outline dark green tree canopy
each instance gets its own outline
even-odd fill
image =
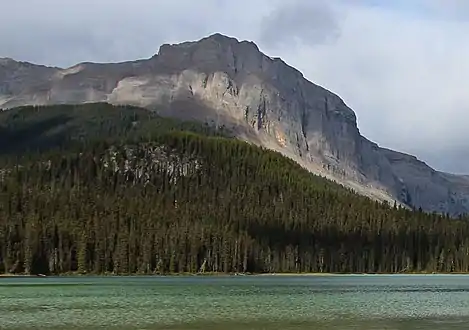
[[[187,272],[387,272],[467,272],[469,268],[469,223],[463,219],[451,219],[446,216],[413,211],[372,201],[323,178],[313,175],[282,155],[230,138],[227,130],[215,130],[207,126],[162,118],[151,112],[133,107],[114,107],[107,104],[89,104],[76,106],[24,107],[0,113],[0,273],[43,273],[54,274],[74,272],[87,273],[145,274]]]

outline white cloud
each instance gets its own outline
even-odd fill
[[[340,33],[340,21],[339,17],[341,13],[336,7],[325,0],[312,0],[308,1],[288,1],[275,8],[266,16],[262,18],[261,23],[259,40],[271,47],[284,48],[291,48],[298,43],[304,43],[308,44],[333,42]]]
[[[364,135],[384,146],[414,153],[438,168],[453,171],[469,173],[469,131],[465,128],[469,120],[469,26],[469,2],[465,0],[415,0],[410,7],[410,1],[397,1],[384,7],[381,0],[268,0],[248,1],[206,0],[197,2],[189,0],[99,0],[64,1],[54,0],[17,0],[2,4],[2,12],[8,12],[0,21],[0,55],[40,63],[67,66],[82,61],[114,61],[150,57],[162,43],[197,39],[214,32],[219,32],[245,39],[257,41],[261,49],[273,56],[281,56],[289,63],[305,73],[306,77],[338,94],[356,111],[360,129]]]
[[[340,22],[341,33],[333,43],[320,43],[303,40],[303,44],[292,51],[277,47],[271,51],[287,59],[289,63],[303,71],[307,77],[339,94],[357,113],[359,126],[364,135],[382,145],[416,154],[438,168],[450,171],[469,173],[469,132],[466,128],[469,118],[469,52],[469,22],[403,14],[397,10],[360,6],[342,6],[345,19]]]
[[[250,10],[232,1],[216,0],[193,1],[189,0],[24,0],[17,0],[2,4],[2,13],[10,13],[0,18],[0,55],[52,65],[69,66],[81,61],[116,61],[149,57],[158,51],[159,46],[163,43],[198,39],[214,32],[219,32],[248,39],[253,30],[250,24],[269,10],[269,6],[251,6]],[[276,0],[270,1],[275,5]]]

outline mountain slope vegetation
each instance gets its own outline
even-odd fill
[[[216,33],[196,41],[160,45],[157,53],[146,59],[116,63],[98,63],[82,62],[67,68],[52,67],[0,58],[0,109],[9,109],[20,106],[67,104],[85,104],[95,102],[106,102],[116,105],[132,105],[155,111],[162,116],[208,123],[214,127],[225,126],[238,138],[279,152],[294,160],[313,173],[330,178],[365,196],[381,201],[395,202],[413,208],[421,208],[428,212],[448,213],[454,216],[469,213],[469,177],[437,171],[414,156],[380,147],[360,133],[355,112],[336,94],[310,81],[298,70],[290,66],[284,60],[263,54],[255,43]]]
[[[229,132],[200,125],[162,118],[145,109],[101,104],[92,104],[18,108],[0,113],[0,273],[33,273],[60,274],[74,272],[100,274],[150,274],[212,272],[356,272],[379,273],[416,272],[469,272],[469,222],[440,215],[408,210],[370,200],[326,179],[314,175],[281,154],[229,138]]]

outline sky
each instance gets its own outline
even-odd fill
[[[3,14],[0,23],[0,56],[42,64],[65,67],[84,61],[109,62],[147,58],[158,52],[159,45],[199,39],[213,33],[218,32],[244,40],[252,40],[269,56],[282,58],[289,64],[302,71],[306,78],[338,94],[357,114],[359,128],[362,134],[382,146],[413,154],[437,169],[455,173],[469,173],[469,0],[185,0],[0,0]]]

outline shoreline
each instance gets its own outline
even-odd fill
[[[36,274],[38,275],[32,274],[0,274],[0,278],[22,278],[20,277],[28,278],[35,277],[47,277],[46,275],[42,274]]]
[[[469,273],[448,273],[426,272],[418,272],[414,273],[178,273],[156,274],[140,274],[136,273],[132,274],[120,274],[104,273],[100,274],[90,273],[83,274],[77,273],[69,273],[45,275],[43,274],[0,274],[0,279],[5,278],[32,278],[55,277],[176,277],[187,276],[210,277],[224,277],[228,276],[237,277],[241,277],[245,276],[252,277],[314,277],[351,276],[436,276],[452,276],[450,275],[459,276],[464,275],[469,276]]]
[[[448,273],[426,272],[422,272],[418,273],[268,273],[254,274],[250,276],[296,276],[301,277],[303,276],[308,277],[337,276],[425,276],[430,275],[428,276],[435,275],[469,275],[469,273]]]

